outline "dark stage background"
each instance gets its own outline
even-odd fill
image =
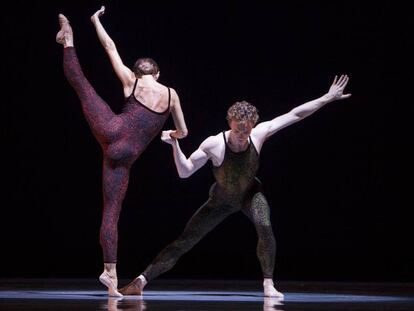
[[[259,174],[272,210],[272,219],[277,241],[276,280],[414,281],[413,231],[409,213],[412,208],[412,130],[410,122],[412,112],[412,73],[409,62],[413,40],[410,11],[396,1],[378,1],[374,4],[364,4],[357,1],[252,2],[243,4],[238,1],[205,2],[101,1],[67,1],[39,2],[15,0],[2,10],[2,98],[1,105],[3,149],[0,243],[1,277],[96,277],[103,267],[98,235],[101,212],[101,152],[83,117],[78,98],[65,79],[62,69],[62,47],[54,42],[58,26],[57,14],[62,12],[71,20],[78,54],[85,73],[100,95],[119,113],[124,103],[121,86],[88,18],[104,3],[107,10],[101,21],[115,42],[126,65],[132,66],[137,57],[152,56],[161,67],[160,82],[173,87],[180,96],[190,134],[180,145],[187,156],[196,149],[203,139],[226,128],[225,113],[231,103],[244,99],[258,106],[262,122],[326,93],[335,74],[347,73],[351,77],[347,89],[353,95],[350,99],[330,104],[308,118],[274,135],[263,147]],[[209,164],[188,179],[179,179],[174,166],[170,147],[156,138],[134,165],[119,225],[119,276],[128,278],[137,275],[163,247],[179,234],[189,218],[206,199],[213,178]],[[254,228],[241,213],[226,219],[163,277],[236,278],[260,279],[260,268],[255,254],[256,236]],[[164,129],[172,127],[171,118]]]

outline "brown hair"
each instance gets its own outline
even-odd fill
[[[133,69],[134,73],[138,76],[147,75],[151,74],[152,75],[156,75],[159,71],[159,67],[158,65],[153,59],[149,58],[139,58],[135,63],[133,67]]]
[[[240,101],[242,102],[237,102],[232,105],[228,110],[227,115],[227,119],[229,123],[233,120],[238,121],[249,121],[253,123],[253,125],[256,124],[257,120],[259,119],[258,110],[257,108],[246,101]]]

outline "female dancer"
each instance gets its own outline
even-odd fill
[[[77,93],[81,103],[83,112],[93,134],[101,146],[103,153],[103,216],[100,231],[100,242],[103,250],[104,270],[98,279],[107,287],[109,296],[122,296],[117,289],[118,282],[116,270],[118,233],[117,226],[122,204],[128,185],[130,169],[132,165],[153,139],[161,130],[171,111],[176,128],[171,135],[175,138],[184,138],[187,134],[187,130],[177,93],[172,89],[157,82],[159,75],[159,69],[155,61],[149,58],[141,58],[137,60],[132,71],[124,65],[117,51],[116,46],[103,27],[99,19],[106,9],[103,7],[91,17],[97,32],[98,37],[109,57],[113,67],[118,77],[122,82],[124,94],[126,98],[124,110],[121,114],[115,114],[106,103],[96,92],[84,75],[80,66],[73,43],[73,32],[68,20],[64,15],[59,14],[60,30],[57,34],[56,41],[63,45],[63,67],[65,76]]]

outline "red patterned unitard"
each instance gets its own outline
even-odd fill
[[[101,145],[103,152],[103,215],[100,233],[100,239],[105,263],[115,263],[117,258],[117,239],[118,233],[117,226],[122,204],[128,185],[130,168],[135,161],[148,145],[161,130],[170,113],[170,90],[169,88],[168,108],[163,112],[156,112],[145,106],[136,99],[133,92],[126,100],[124,111],[120,114],[115,114],[106,103],[96,92],[84,75],[80,66],[74,47],[64,48],[63,67],[66,78],[77,93],[81,103],[83,112],[94,136]],[[134,90],[136,86],[136,80]]]

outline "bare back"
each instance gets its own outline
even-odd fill
[[[155,81],[144,81],[141,79],[136,80],[136,87],[128,88],[125,88],[126,97],[132,96],[140,103],[149,109],[158,113],[165,112],[169,107],[169,93],[167,87]],[[130,89],[129,93],[128,89]]]

